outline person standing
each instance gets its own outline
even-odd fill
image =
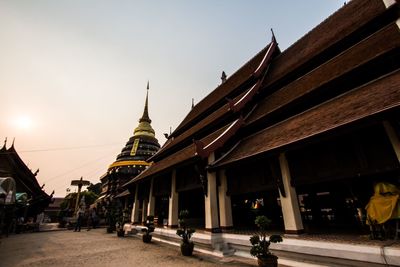
[[[80,206],[76,214],[76,216],[77,218],[75,227],[74,231],[77,232],[75,231],[79,231],[81,230],[81,226],[83,214],[83,210]]]
[[[92,225],[93,229],[95,229],[97,225],[98,219],[98,217],[96,213],[96,209],[94,206],[91,211],[91,215]]]

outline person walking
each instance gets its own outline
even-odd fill
[[[83,214],[83,211],[82,207],[79,207],[78,212],[77,210],[76,216],[77,218],[75,227],[74,231],[76,232],[77,231],[81,231],[81,226]]]
[[[97,225],[98,221],[98,217],[96,212],[96,208],[94,206],[91,211],[91,215],[92,225],[93,229],[95,229]]]

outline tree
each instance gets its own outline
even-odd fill
[[[100,195],[102,187],[102,185],[100,182],[95,184],[90,184],[87,188],[87,190],[93,192],[97,195]]]

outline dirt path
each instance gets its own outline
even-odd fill
[[[192,257],[185,257],[180,254],[179,248],[158,242],[154,242],[150,244],[145,244],[139,238],[133,237],[118,238],[115,234],[106,234],[104,229],[94,229],[96,230],[78,232],[68,231],[56,231],[36,233],[27,233],[15,235],[0,239],[0,267],[12,267],[16,266],[21,267],[76,266],[84,267],[91,266],[101,267],[136,266],[209,266],[223,265],[236,266],[256,266],[256,260],[254,263],[229,258],[221,259],[202,254],[195,252]]]

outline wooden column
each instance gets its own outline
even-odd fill
[[[138,199],[138,184],[136,184],[135,191],[134,201],[132,209],[131,218],[131,222],[134,223],[138,223],[139,221],[139,203],[140,201]]]
[[[168,223],[168,227],[175,228],[178,226],[178,200],[179,195],[176,191],[176,172],[175,168],[172,172],[171,183],[171,192],[169,200],[169,204]]]
[[[143,199],[142,210],[142,216],[141,221],[142,223],[146,221],[147,217],[148,207],[148,201],[147,199]]]
[[[216,174],[215,172],[207,172],[207,194],[205,197],[205,226],[206,230],[213,232],[220,232],[218,217],[217,187]],[[209,163],[214,161],[214,153],[211,153],[208,159]]]
[[[384,120],[383,124],[386,132],[391,143],[398,160],[400,163],[400,143],[399,136],[397,135],[395,130],[390,123],[391,122],[385,121]]]
[[[227,192],[228,188],[227,183],[227,179],[226,174],[224,169],[219,172],[219,176],[220,184],[218,192],[220,223],[220,227],[223,229],[229,229],[233,227],[232,211],[231,200],[230,196],[227,196]]]
[[[149,196],[149,201],[147,211],[147,216],[154,216],[155,212],[155,196],[154,198],[153,194],[154,178],[151,179],[151,180]]]
[[[289,167],[284,152],[279,155],[280,168],[281,170],[282,180],[286,196],[285,198],[279,190],[280,197],[285,228],[285,232],[289,234],[299,234],[304,232],[297,196],[295,188],[291,186],[291,179]]]

